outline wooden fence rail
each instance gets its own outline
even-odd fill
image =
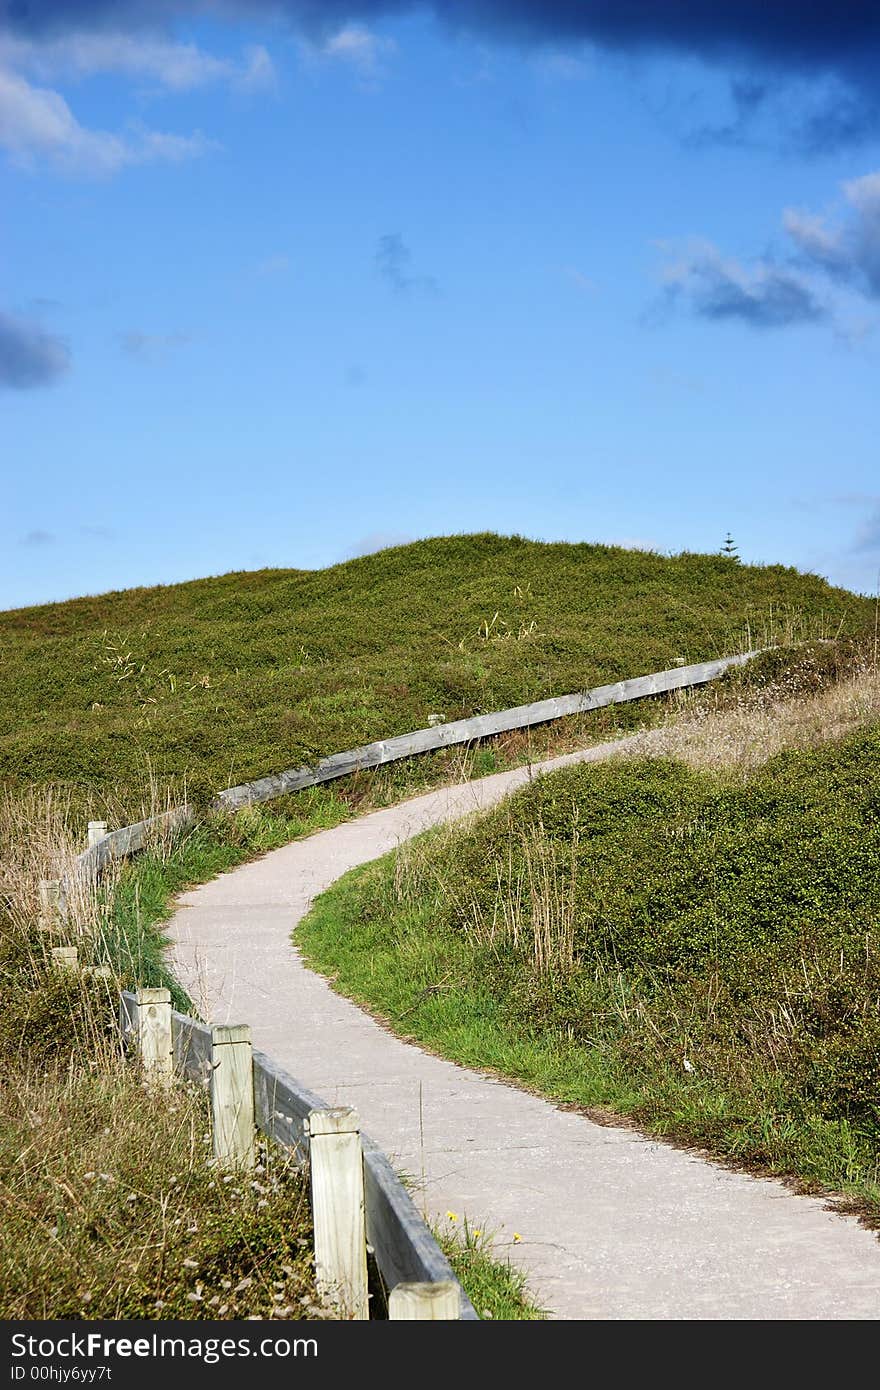
[[[448,1261],[386,1156],[368,1136],[361,1135],[354,1110],[330,1106],[295,1080],[262,1053],[250,1050],[249,1030],[242,1026],[210,1026],[171,1009],[168,990],[121,991],[118,1017],[122,1036],[138,1048],[149,1083],[166,1076],[170,1058],[176,1074],[209,1087],[212,1103],[214,1159],[223,1166],[248,1168],[254,1161],[254,1127],[293,1153],[296,1163],[309,1166],[315,1231],[316,1276],[324,1297],[339,1304],[349,1317],[368,1317],[366,1255],[369,1247],[389,1297],[389,1316],[395,1319],[477,1319],[478,1315],[454,1275]],[[229,1065],[228,1051],[239,1049],[235,1065]]]
[[[437,725],[394,737],[323,758],[314,765],[294,768],[225,790],[215,800],[215,807],[234,810],[362,770],[369,769],[421,753],[472,742],[487,737],[607,706],[707,683],[717,678],[732,666],[743,664],[758,653],[749,652],[702,663],[678,667],[564,696],[555,697],[510,709]]]
[[[320,783],[440,748],[470,743],[496,734],[543,723],[582,712],[705,684],[717,679],[729,668],[744,664],[759,653],[748,652],[702,663],[682,666],[564,696],[555,697],[515,708],[433,726],[321,758],[315,765],[294,768],[222,791],[212,802],[212,809],[233,811]],[[194,823],[197,813],[185,803],[169,811],[103,835],[98,835],[99,822],[90,827],[90,847],[76,858],[77,872],[93,880],[110,864],[143,849],[153,836],[173,833]]]

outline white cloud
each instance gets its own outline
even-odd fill
[[[662,272],[669,297],[683,296],[696,315],[713,320],[738,320],[757,328],[776,328],[826,318],[827,311],[810,280],[768,259],[757,259],[746,265],[732,257],[725,257],[711,242],[693,239]]]
[[[278,75],[272,57],[262,45],[254,45],[245,50],[246,63],[243,64],[234,80],[236,85],[243,90],[253,91],[276,88],[278,80]]]
[[[274,85],[276,74],[272,58],[263,46],[253,46],[245,50],[239,63],[215,56],[192,44],[115,32],[74,32],[55,39],[38,41],[0,36],[0,59],[8,66],[25,71],[44,81],[59,78],[84,78],[100,74],[118,74],[156,81],[169,90],[186,91],[220,81],[251,90]]]
[[[366,74],[374,75],[383,58],[391,55],[397,49],[394,40],[380,37],[363,26],[348,25],[326,41],[323,50],[326,56],[349,62]]]
[[[840,232],[830,230],[824,217],[793,209],[787,209],[783,216],[783,226],[796,243],[810,258],[827,266],[836,264],[840,257]]]
[[[357,24],[348,24],[317,46],[305,43],[301,44],[301,49],[309,60],[328,60],[342,62],[353,68],[364,81],[373,84],[385,76],[387,63],[397,51],[397,45],[394,40],[376,34],[364,26]]]
[[[17,163],[27,166],[42,159],[66,173],[99,177],[111,175],[126,166],[159,160],[177,162],[203,153],[212,146],[200,133],[183,136],[136,127],[124,136],[110,132],[88,129],[79,123],[62,95],[52,89],[33,86],[23,77],[11,71],[0,69],[0,143]]]
[[[786,209],[783,221],[785,228],[802,254],[838,279],[873,298],[880,298],[880,170],[846,182],[842,189],[847,208],[843,220],[832,223],[826,214],[812,214],[802,210]]]

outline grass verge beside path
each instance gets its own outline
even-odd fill
[[[465,1218],[460,1227],[448,1218],[446,1228],[433,1232],[480,1317],[495,1320],[543,1320],[547,1315],[533,1300],[528,1289],[526,1276],[512,1265],[509,1259],[502,1256],[491,1238],[479,1228],[472,1226]]]

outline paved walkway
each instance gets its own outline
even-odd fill
[[[495,802],[530,777],[526,768],[415,798],[288,845],[184,895],[170,926],[177,974],[208,1019],[251,1023],[255,1044],[330,1103],[356,1105],[366,1129],[400,1169],[424,1182],[420,1201],[433,1218],[452,1210],[497,1233],[498,1245],[525,1269],[536,1298],[556,1317],[568,1319],[867,1319],[880,1317],[880,1241],[852,1220],[825,1210],[819,1200],[792,1195],[782,1184],[732,1172],[624,1129],[605,1128],[487,1076],[441,1060],[395,1038],[304,966],[289,937],[315,896],[351,867],[380,856],[420,830]],[[546,768],[608,756],[609,745],[543,763]],[[522,1243],[506,1245],[516,1230]]]

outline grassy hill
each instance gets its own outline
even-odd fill
[[[148,771],[161,780],[187,775],[191,791],[206,795],[228,785],[347,747],[424,725],[432,713],[451,719],[729,652],[775,639],[852,633],[870,622],[870,602],[789,568],[745,566],[719,556],[688,554],[672,557],[597,545],[546,544],[487,534],[421,541],[316,572],[267,570],[93,597],[0,613],[0,782],[69,784],[96,811],[111,792],[135,815]]]
[[[629,1114],[646,1128],[706,1147],[726,1158],[794,1176],[807,1184],[851,1193],[880,1219],[880,726],[876,722],[822,748],[786,750],[746,776],[716,776],[666,758],[577,767],[537,779],[499,807],[459,828],[431,833],[334,884],[297,930],[297,942],[340,990],[389,1020],[392,1026],[467,1065],[488,1066],[568,1103]]]

